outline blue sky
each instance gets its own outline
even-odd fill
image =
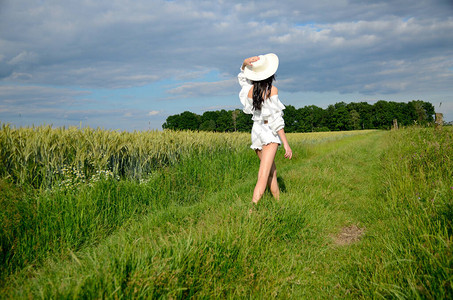
[[[453,0],[421,0],[361,1],[357,0],[279,1],[162,1],[82,0],[50,1],[0,0],[0,121],[18,126],[49,124],[56,126],[79,125],[118,130],[160,129],[167,116],[188,110],[199,114],[211,110],[240,108],[236,77],[243,58],[273,52],[281,58],[276,85],[279,89],[282,102],[299,108],[308,105],[323,107],[338,102],[375,102],[379,100],[406,102],[419,99],[433,103],[437,112],[442,112],[447,121],[453,121]]]

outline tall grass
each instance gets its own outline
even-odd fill
[[[392,297],[440,299],[453,298],[453,131],[448,127],[443,130],[435,130],[431,128],[413,128],[392,132],[388,138],[389,149],[382,158],[386,210],[384,219],[388,233],[378,238],[385,248],[378,255],[385,258],[383,264],[376,266],[375,270],[366,270],[372,274],[371,283],[377,286],[377,293],[383,297]]]
[[[155,169],[140,181],[122,177],[119,181],[113,177],[105,176],[91,185],[87,184],[55,186],[51,189],[41,190],[30,189],[26,180],[16,187],[9,176],[1,182],[0,198],[2,207],[1,214],[1,274],[4,280],[10,274],[23,272],[27,273],[35,268],[39,269],[42,263],[53,257],[58,259],[68,257],[84,248],[95,246],[120,228],[128,228],[127,224],[147,214],[155,214],[161,211],[171,211],[173,206],[184,206],[201,203],[216,193],[223,194],[225,189],[229,190],[223,197],[230,198],[232,190],[248,195],[250,187],[254,184],[258,162],[254,153],[248,147],[250,134],[239,134],[234,141],[235,134],[213,134],[210,139],[202,140],[207,135],[190,132],[171,132],[173,139],[181,142],[188,141],[192,147],[179,146],[187,151],[180,157],[178,163]],[[307,149],[308,145],[326,140],[326,134],[321,132],[322,140],[316,134],[298,135],[288,135],[297,152],[294,162],[311,154]],[[330,141],[354,134],[361,134],[365,132],[335,133],[330,136]],[[47,127],[34,129],[35,138],[30,132],[30,140],[38,139],[44,129],[52,131]],[[79,132],[78,140],[73,144],[83,144],[88,138]],[[279,215],[276,221],[291,220],[290,215]],[[287,229],[274,228],[284,236],[288,236]],[[170,214],[159,220],[165,224],[165,218],[173,219]],[[266,215],[265,222],[271,224],[273,219]],[[66,131],[62,129],[60,140],[64,140]],[[246,234],[253,234],[262,229],[256,228]],[[15,134],[20,135],[21,129],[17,129]],[[92,131],[88,130],[88,137],[92,136]],[[205,247],[204,240],[198,246]],[[244,135],[248,141],[241,142]],[[57,152],[62,150],[58,147],[53,150]],[[295,226],[290,232],[298,231]],[[25,147],[24,143],[15,148]],[[267,242],[259,240],[260,245]],[[105,168],[100,163],[98,168]],[[173,246],[169,246],[172,253]],[[241,187],[244,180],[245,186]]]
[[[242,178],[250,176],[246,166],[256,163],[252,152],[229,148],[208,153],[194,153],[189,158],[183,159],[176,165],[156,170],[144,181],[118,180],[111,178],[104,178],[92,185],[84,184],[76,187],[64,187],[40,192],[15,186],[5,181],[1,181],[0,192],[1,241],[0,270],[3,275],[8,274],[31,264],[37,264],[50,255],[65,255],[69,250],[76,251],[83,246],[95,243],[109,235],[131,218],[164,208],[173,203],[186,205],[202,201],[209,194]],[[242,148],[248,150],[245,143]]]
[[[88,180],[100,170],[113,172],[114,177],[133,179],[143,179],[157,169],[177,163],[181,159],[196,153],[211,153],[224,148],[235,149],[248,143],[249,135],[242,133],[219,134],[206,132],[184,132],[184,134],[168,131],[122,132],[87,128],[79,129],[75,127],[63,128],[53,128],[49,126],[44,126],[25,128],[16,128],[3,124],[0,131],[0,177],[10,179],[13,183],[33,185],[35,187],[48,187],[53,185],[55,181],[61,180],[69,168],[71,173],[76,174],[83,180]]]
[[[287,134],[296,156],[291,161],[283,160],[281,148],[276,158],[279,180],[288,187],[279,203],[266,194],[258,207],[249,215],[249,204],[259,162],[249,145],[250,134],[209,134],[190,132],[163,132],[154,134],[172,136],[181,151],[174,163],[164,161],[145,172],[107,173],[91,180],[98,170],[115,170],[98,162],[87,175],[87,182],[76,185],[58,185],[62,178],[52,179],[49,189],[33,189],[34,181],[15,181],[9,172],[0,183],[0,204],[2,261],[0,297],[77,298],[184,298],[192,296],[202,298],[365,298],[451,298],[451,193],[451,132],[417,128],[390,132],[361,132],[301,134]],[[366,229],[364,238],[353,245],[337,246],[331,237],[342,227],[353,223]],[[87,129],[87,137],[82,132],[75,144],[83,144],[92,135],[116,136],[117,132],[93,133],[98,130]],[[139,133],[124,133],[134,143],[142,140]],[[153,136],[151,132],[143,132],[143,136]],[[44,128],[34,128],[35,134]]]

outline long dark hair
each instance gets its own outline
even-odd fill
[[[252,81],[253,85],[254,85],[253,92],[253,107],[257,110],[261,110],[262,104],[263,103],[265,99],[270,97],[272,87],[272,83],[275,79],[275,74],[266,79],[259,81]]]

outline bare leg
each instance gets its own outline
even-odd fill
[[[267,184],[273,196],[276,200],[280,200],[279,199],[280,192],[277,180],[277,175],[275,162],[273,162],[270,172],[268,182]]]
[[[278,199],[279,195],[278,186],[276,175],[276,170],[274,161],[275,155],[279,144],[271,143],[262,147],[264,148],[260,151],[256,151],[256,152],[260,159],[260,166],[258,174],[258,178],[257,183],[255,187],[253,195],[252,202],[256,203],[260,200],[263,195],[267,185],[269,186],[273,195]]]
[[[273,161],[272,164],[271,170],[269,174],[269,178],[267,181],[267,185],[268,187],[275,199],[279,200],[280,198],[280,188],[278,187],[277,176],[277,168],[275,165],[275,161]],[[255,150],[256,153],[261,161],[262,150]]]
[[[280,192],[277,180],[276,166],[274,161],[273,161],[269,176],[267,183],[267,185],[269,188],[273,196],[276,200],[279,200],[279,196]],[[257,155],[261,161],[262,154],[262,150],[255,150]]]

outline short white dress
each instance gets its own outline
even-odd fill
[[[254,149],[262,150],[262,146],[272,143],[282,144],[277,132],[284,127],[283,110],[285,107],[280,101],[277,94],[264,100],[261,110],[255,110],[253,106],[253,99],[248,97],[248,93],[253,85],[244,75],[242,68],[241,71],[238,75],[238,81],[242,88],[239,94],[240,101],[244,107],[243,112],[247,114],[252,114],[252,120],[254,121],[251,134],[251,139],[252,141],[251,148]],[[266,120],[268,124],[264,124]]]

